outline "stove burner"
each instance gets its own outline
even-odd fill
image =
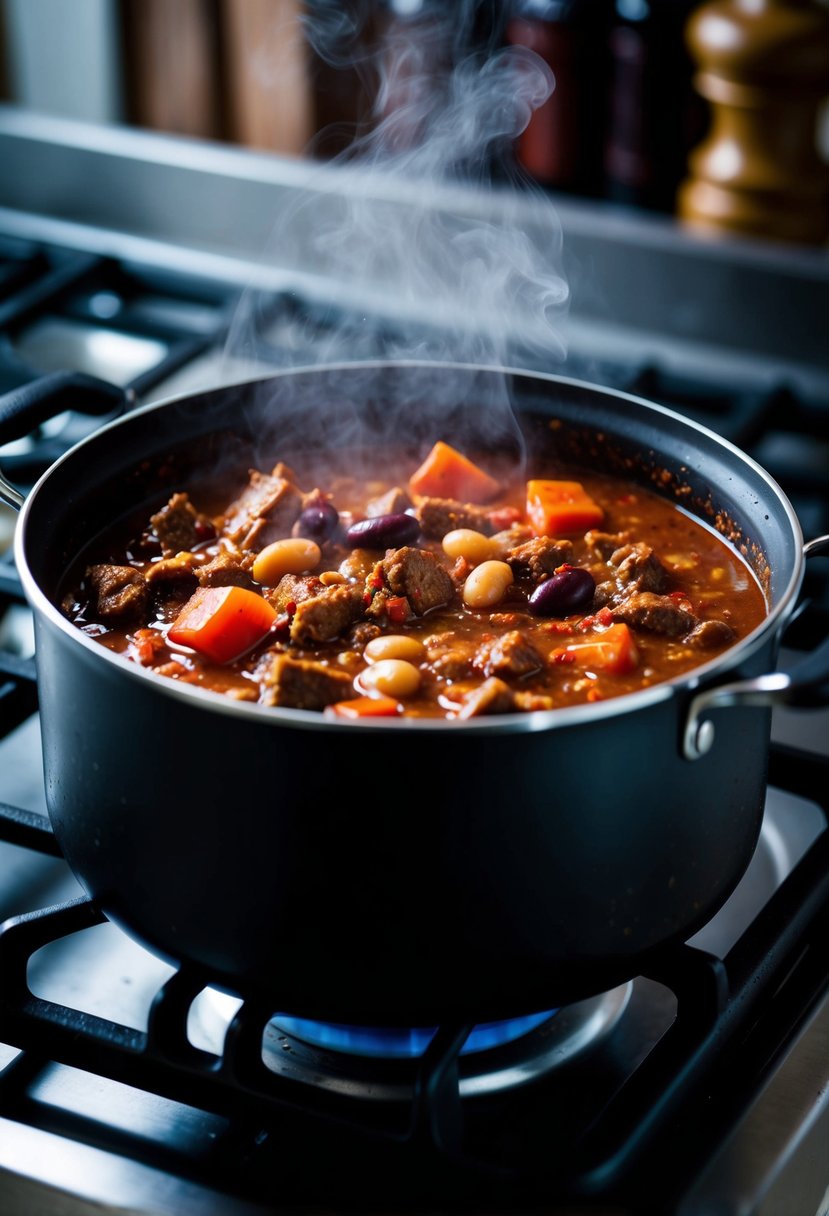
[[[544,1015],[501,1023],[513,1033],[510,1039],[490,1046],[476,1045],[470,1051],[469,1042],[482,1027],[476,1026],[459,1057],[459,1093],[464,1098],[515,1089],[545,1075],[603,1039],[615,1025],[628,1005],[633,986],[629,984]],[[275,1072],[309,1082],[324,1089],[366,1099],[390,1101],[409,1101],[411,1097],[412,1057],[384,1058],[317,1046],[287,1032],[280,1017],[271,1020],[263,1038],[264,1063]],[[426,1030],[422,1051],[433,1033]],[[533,1021],[535,1025],[521,1029],[520,1024]]]
[[[415,1058],[423,1054],[434,1036],[437,1028],[421,1028],[407,1029],[388,1027],[364,1027],[322,1022],[279,1014],[274,1019],[274,1026],[280,1031],[309,1045],[329,1050],[377,1058]],[[511,1042],[535,1029],[554,1016],[557,1010],[551,1010],[542,1013],[476,1025],[470,1033],[461,1051],[461,1055],[483,1051]]]
[[[475,1027],[459,1057],[459,1092],[462,1097],[478,1096],[521,1087],[543,1076],[603,1040],[614,1027],[628,1005],[634,984],[630,983],[600,995],[553,1011]],[[387,1102],[410,1102],[415,1060],[425,1049],[434,1032],[428,1029],[419,1031],[390,1030],[384,1046],[413,1047],[396,1055],[362,1050],[365,1044],[377,1046],[386,1031],[347,1027],[356,1033],[348,1048],[310,1041],[305,1035],[332,1028],[327,1024],[277,1014],[267,1026],[263,1038],[264,1065],[279,1075],[343,1095]],[[207,988],[193,1006],[199,1042],[218,1052],[227,1028],[239,1006],[239,1000],[214,988]],[[486,1042],[487,1033],[494,1028],[495,1041]]]

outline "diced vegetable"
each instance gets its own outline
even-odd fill
[[[580,482],[537,479],[527,481],[526,508],[527,518],[536,535],[546,535],[555,537],[584,532],[601,524],[604,518],[604,511],[586,492]]]
[[[185,605],[168,632],[168,640],[176,644],[189,647],[215,662],[227,663],[243,655],[261,640],[269,632],[277,617],[276,610],[262,597],[254,592],[238,586],[199,588]]]
[[[411,612],[407,597],[395,596],[388,598],[385,605],[386,613],[390,622],[397,625],[405,623],[409,619]]]
[[[327,707],[325,714],[350,719],[396,716],[402,712],[402,707],[394,698],[387,696],[362,696],[350,700],[337,702]]]
[[[501,490],[499,482],[450,445],[442,441],[437,441],[424,461],[409,480],[410,490],[417,495],[440,497],[471,503],[485,503],[494,498]]]
[[[164,637],[158,631],[147,628],[141,628],[136,631],[132,638],[131,652],[139,663],[145,666],[151,666],[164,648]]]
[[[563,649],[563,653],[581,666],[612,675],[624,675],[634,670],[638,662],[638,653],[630,630],[625,623],[615,623],[602,632],[568,644]]]

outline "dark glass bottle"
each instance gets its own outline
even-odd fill
[[[606,197],[619,202],[667,212],[674,211],[677,189],[685,173],[689,152],[705,130],[705,111],[693,86],[693,65],[685,40],[686,23],[700,0],[615,0],[610,39],[609,97],[604,160]]]
[[[537,53],[551,67],[556,83],[550,98],[535,112],[517,144],[517,158],[530,175],[545,186],[586,196],[601,195],[603,187],[603,155],[609,61],[608,37],[613,0],[515,0],[504,36],[509,45],[525,46]]]

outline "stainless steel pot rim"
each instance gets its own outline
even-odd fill
[[[799,520],[787,496],[766,470],[743,451],[708,428],[661,405],[629,393],[561,375],[519,368],[459,363],[437,363],[415,360],[371,360],[286,368],[222,387],[241,390],[263,381],[314,373],[357,373],[398,369],[427,370],[439,369],[459,373],[486,372],[568,386],[630,403],[640,410],[661,415],[710,440],[726,451],[741,465],[751,469],[783,508],[793,537],[793,569],[787,585],[761,625],[734,647],[689,673],[642,690],[595,703],[522,713],[494,715],[461,720],[440,718],[394,718],[352,721],[329,718],[317,711],[277,708],[241,701],[155,674],[88,638],[73,625],[41,589],[30,568],[25,554],[25,535],[28,516],[56,467],[79,457],[80,452],[108,431],[127,426],[135,419],[192,399],[200,394],[188,392],[146,404],[99,428],[60,457],[39,479],[20,510],[15,537],[15,560],[28,603],[97,661],[110,663],[126,677],[147,682],[154,692],[207,710],[275,726],[382,734],[392,731],[490,734],[543,732],[577,726],[643,710],[680,695],[692,693],[717,673],[725,675],[766,644],[770,635],[783,629],[794,608],[804,573],[804,542]]]

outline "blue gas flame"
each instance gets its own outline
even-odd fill
[[[317,1021],[280,1014],[274,1018],[275,1025],[282,1032],[317,1047],[365,1057],[394,1059],[415,1058],[423,1054],[436,1032],[436,1028],[365,1027]],[[500,1021],[481,1023],[473,1027],[461,1051],[463,1055],[479,1052],[511,1042],[535,1029],[553,1016],[558,1010],[549,1011]]]

